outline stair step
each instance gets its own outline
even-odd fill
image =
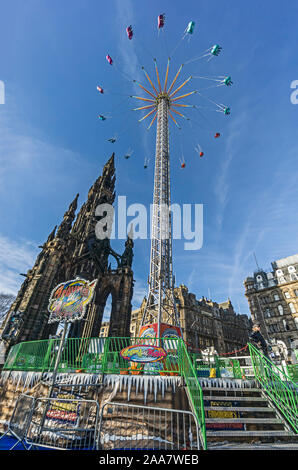
[[[275,413],[275,410],[269,407],[224,407],[214,406],[216,407],[210,406],[205,406],[204,409],[207,410],[229,411],[236,411],[261,412],[268,412]]]
[[[258,388],[234,388],[216,387],[204,387],[202,386],[203,393],[205,391],[216,391],[235,392],[257,392],[261,393],[261,390]]]
[[[237,431],[233,430],[227,431],[216,431],[207,430],[206,435],[210,437],[223,436],[227,437],[234,436],[243,436],[252,437],[256,436],[267,437],[274,437],[293,436],[293,434],[287,431],[282,431],[278,430],[274,431],[261,430],[257,431]]]
[[[256,424],[260,423],[269,424],[283,423],[284,422],[280,419],[276,418],[205,418],[206,425],[208,423],[215,423],[213,422],[220,423],[249,423]]]
[[[208,400],[217,401],[215,400],[222,401],[252,401],[267,402],[267,399],[263,397],[248,397],[238,396],[234,397],[228,396],[220,396],[204,395],[203,398],[203,400]]]
[[[213,442],[208,444],[208,450],[268,450],[298,450],[298,444],[292,443],[252,443],[246,444],[248,443],[240,443],[226,442],[222,444],[219,442]]]

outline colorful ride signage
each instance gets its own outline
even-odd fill
[[[80,278],[64,282],[60,284],[52,291],[49,302],[48,309],[50,316],[48,322],[51,323],[56,321],[67,323],[82,319],[85,313],[86,307],[91,300],[92,299],[97,280],[90,281],[90,282]]]
[[[181,335],[181,331],[179,327],[172,325],[164,323],[161,323],[160,328],[160,334],[161,338],[167,339],[172,338],[177,339],[182,336]],[[139,335],[140,338],[156,338],[158,333],[158,323],[155,323],[151,324],[143,325],[140,330]]]
[[[52,402],[48,410],[47,409],[46,417],[53,420],[58,421],[65,423],[78,424],[80,405],[78,399],[82,397],[73,394],[63,393],[56,393],[53,397],[58,399]]]
[[[122,358],[129,361],[142,363],[155,362],[165,359],[167,355],[166,351],[160,347],[148,345],[134,345],[124,348],[120,353]]]

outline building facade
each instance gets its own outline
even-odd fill
[[[211,348],[215,349],[219,354],[231,352],[241,349],[247,344],[249,334],[251,330],[251,321],[247,315],[240,315],[235,312],[230,300],[223,303],[218,303],[202,298],[198,300],[194,294],[189,292],[185,284],[174,289],[175,297],[179,314],[183,337],[187,344],[190,350],[196,351]],[[130,330],[131,336],[137,337],[141,326],[143,311],[146,303],[146,299],[144,299],[140,308],[132,311]]]
[[[103,172],[91,187],[89,191],[87,200],[81,207],[76,217],[78,194],[64,215],[63,220],[59,227],[55,227],[44,243],[33,267],[24,275],[25,279],[15,300],[12,304],[0,331],[1,337],[7,349],[14,344],[24,341],[45,339],[54,334],[58,327],[57,323],[48,324],[48,304],[51,291],[60,283],[79,277],[89,281],[97,279],[96,288],[92,300],[87,307],[85,318],[72,324],[69,333],[69,337],[99,337],[104,310],[108,296],[112,296],[111,312],[108,335],[113,336],[129,336],[129,331],[133,285],[132,261],[133,257],[133,240],[129,236],[126,241],[124,251],[121,256],[111,248],[108,230],[112,229],[110,225],[106,224],[107,238],[98,239],[95,234],[95,227],[99,220],[104,226],[103,216],[96,217],[96,208],[101,204],[113,204],[115,197],[115,170],[113,154],[104,167]],[[112,269],[109,260],[111,256],[116,262],[116,268]]]
[[[247,277],[244,282],[245,290],[245,294],[247,298],[253,321],[260,323],[261,327],[261,331],[265,339],[274,343],[280,342],[286,346],[288,358],[295,359],[295,352],[298,348],[298,254],[277,260],[271,263],[272,269],[267,272],[261,269],[257,270],[251,277]]]

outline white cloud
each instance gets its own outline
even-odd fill
[[[31,242],[24,240],[16,241],[8,238],[0,234],[0,292],[3,293],[16,295],[19,288],[24,279],[18,274],[25,273],[33,266],[39,249]]]

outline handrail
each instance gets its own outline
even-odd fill
[[[250,343],[248,343],[250,353],[252,361],[255,377],[263,389],[269,396],[293,429],[295,433],[298,433],[298,414],[297,410],[298,404],[298,387],[283,370],[279,368]]]
[[[201,439],[205,450],[207,449],[206,429],[205,420],[205,414],[204,409],[203,392],[201,386],[198,380],[197,375],[190,358],[184,342],[180,339],[179,343],[180,371],[181,375],[184,379],[187,387],[188,395],[191,402],[192,408],[199,422]]]

